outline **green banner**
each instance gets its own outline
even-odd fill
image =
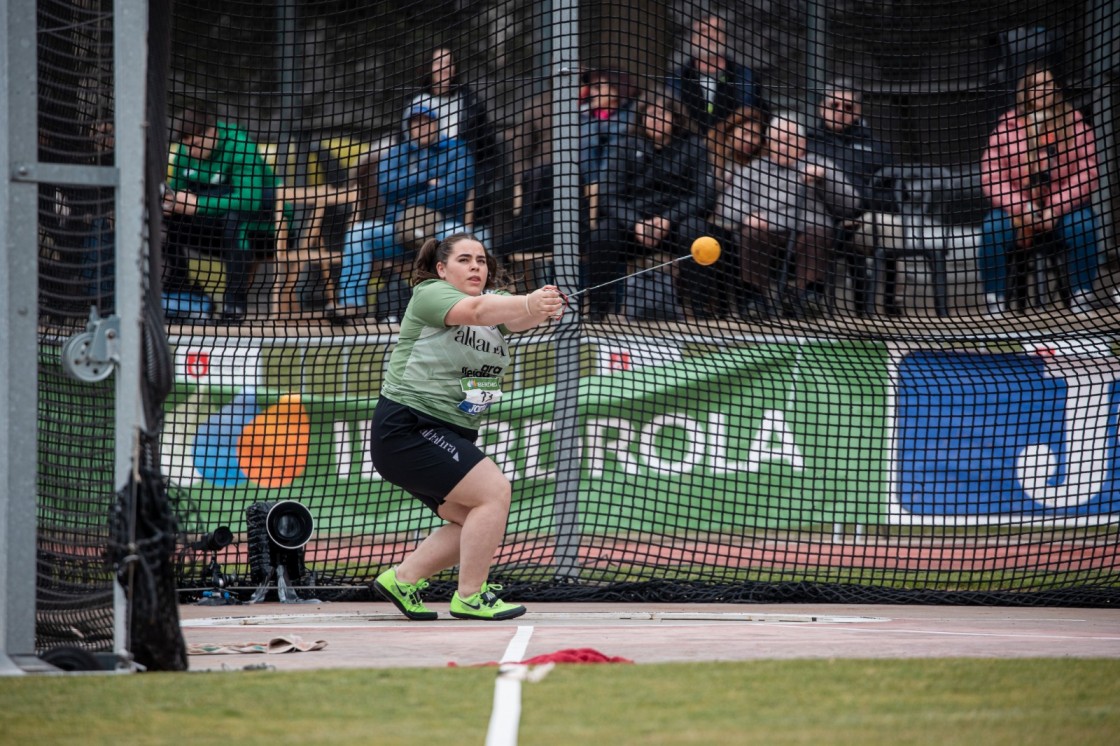
[[[578,493],[580,527],[583,532],[706,533],[882,521],[886,479],[886,352],[882,343],[764,343],[724,350],[692,350],[667,363],[604,372],[593,365],[579,383],[580,444],[580,487]],[[318,531],[337,535],[405,533],[434,525],[435,521],[418,503],[379,478],[368,459],[368,423],[376,401],[365,386],[359,396],[325,396],[306,384],[301,394],[262,384],[272,379],[264,362],[256,378],[180,383],[168,403],[163,445],[163,467],[171,481],[187,491],[203,525],[242,525],[245,506],[261,500],[300,499],[314,512]],[[555,388],[546,383],[516,390],[488,412],[479,442],[514,482],[514,502],[510,531],[551,532],[556,471],[553,436]],[[245,355],[240,355],[238,370],[246,370]]]
[[[718,532],[793,527],[816,524],[881,522],[886,485],[886,352],[881,344],[849,343],[761,344],[685,358],[676,363],[582,378],[579,393],[582,441],[579,501],[583,531]],[[557,464],[552,463],[553,387],[541,386],[492,408],[482,441],[524,495],[544,500],[550,497]],[[531,515],[549,516],[546,505]]]

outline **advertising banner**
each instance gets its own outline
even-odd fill
[[[580,458],[579,518],[586,529],[633,531],[715,531],[881,522],[885,516],[886,351],[880,343],[765,343],[689,356],[664,354],[644,365],[605,366],[579,380],[580,442],[570,451]],[[168,403],[162,454],[164,470],[173,483],[186,490],[209,523],[239,521],[246,506],[259,500],[299,499],[311,507],[323,529],[381,533],[414,530],[434,521],[418,503],[381,480],[368,458],[369,421],[377,399],[279,391],[222,375],[219,385],[200,385],[199,355],[177,349],[177,390]],[[513,481],[515,508],[511,530],[548,531],[551,527],[557,467],[553,439],[555,387],[543,384],[513,392],[490,409],[480,431],[480,443]],[[609,350],[617,359],[628,355],[624,344]],[[267,371],[256,374],[254,380],[268,380]],[[624,359],[643,360],[650,356],[637,354]]]
[[[895,412],[897,483],[890,511],[893,522],[962,525],[1007,523],[1026,524],[1033,520],[1079,525],[1115,521],[1120,510],[1117,443],[1117,408],[1120,403],[1120,361],[1111,355],[1083,346],[1068,347],[1067,355],[1061,345],[1027,353],[988,354],[967,352],[911,351],[898,360]]]
[[[835,522],[880,523],[884,515],[886,354],[882,345],[859,343],[808,343],[800,344],[762,344],[685,358],[677,362],[581,379],[579,397],[581,417],[581,518],[586,530],[611,525],[637,531],[727,531],[831,524]],[[553,396],[547,386],[494,408],[484,432],[488,449],[518,486],[550,485],[558,466],[550,462]]]

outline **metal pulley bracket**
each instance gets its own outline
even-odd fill
[[[102,319],[99,315],[95,306],[91,308],[86,331],[74,335],[63,344],[61,351],[61,362],[64,372],[71,377],[84,382],[99,382],[109,377],[120,360],[120,320],[114,314]]]

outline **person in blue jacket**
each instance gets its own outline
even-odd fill
[[[437,111],[428,105],[414,104],[406,113],[403,140],[389,148],[379,162],[377,178],[378,188],[386,206],[384,218],[356,223],[349,231],[345,243],[334,319],[342,319],[362,314],[367,302],[368,284],[375,271],[389,264],[402,262],[407,250],[397,239],[397,223],[410,207],[421,208],[439,216],[432,238],[440,239],[453,234],[472,231],[468,223],[468,203],[475,184],[475,161],[466,143],[459,139],[441,136]]]
[[[688,60],[674,71],[668,83],[669,93],[682,102],[701,135],[725,119],[733,112],[748,106],[766,111],[767,107],[760,92],[752,69],[734,61],[729,53],[727,23],[722,17],[713,14],[700,19],[693,25],[687,46]]]

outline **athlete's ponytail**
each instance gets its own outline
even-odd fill
[[[416,285],[425,280],[437,278],[436,265],[439,261],[438,256],[439,240],[435,238],[427,238],[418,251],[414,263],[414,270],[412,276],[412,284]]]

